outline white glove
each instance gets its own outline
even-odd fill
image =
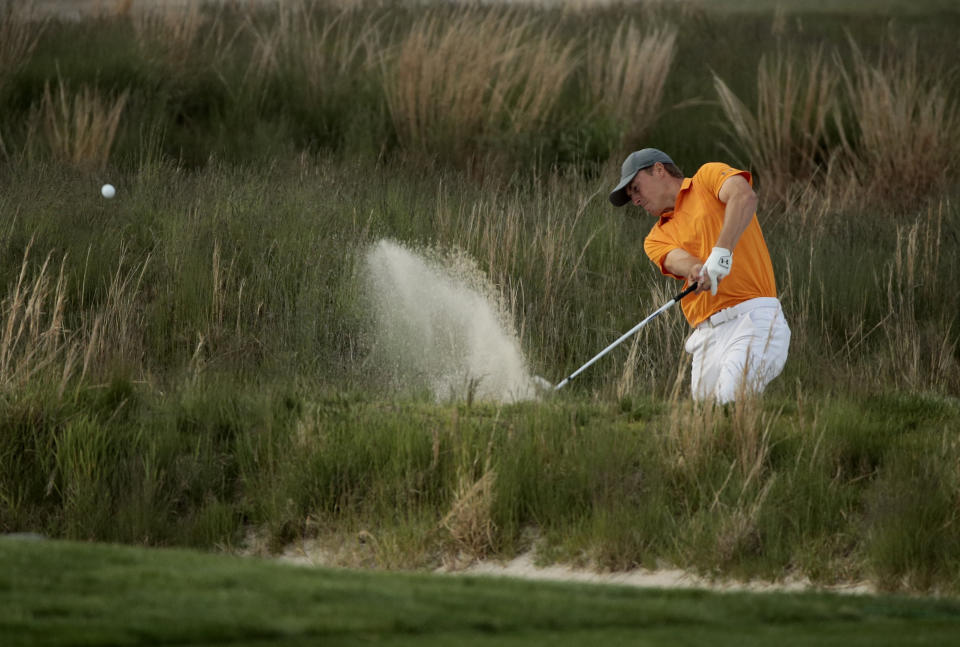
[[[716,296],[719,282],[730,273],[732,262],[732,252],[728,249],[718,247],[714,247],[704,264],[700,274],[709,276],[711,294]]]

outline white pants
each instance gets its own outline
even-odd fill
[[[781,373],[787,358],[791,334],[778,300],[774,298],[755,298],[721,311],[697,327],[685,343],[685,350],[692,355],[691,391],[696,400],[714,399],[721,404],[733,401],[742,394],[761,393],[769,382]]]

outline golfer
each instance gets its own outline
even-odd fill
[[[694,399],[728,403],[748,393],[759,393],[781,372],[786,361],[791,334],[777,297],[772,263],[755,212],[757,201],[750,173],[719,163],[706,163],[690,178],[685,178],[669,156],[650,147],[630,154],[623,163],[620,181],[609,197],[612,204],[619,207],[631,202],[658,219],[643,243],[645,252],[662,273],[699,287],[680,304],[693,330],[684,347],[692,356],[691,388]]]

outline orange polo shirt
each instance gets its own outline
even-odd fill
[[[644,251],[664,274],[685,280],[664,268],[664,259],[671,250],[680,248],[705,262],[718,239],[724,220],[725,204],[717,198],[722,184],[733,175],[742,175],[752,184],[751,174],[722,163],[709,163],[702,166],[693,177],[684,179],[673,210],[660,218],[644,241]],[[696,326],[718,311],[756,297],[776,297],[776,287],[772,264],[757,218],[755,214],[733,250],[733,261],[730,274],[719,282],[717,296],[712,296],[709,291],[689,295],[682,300],[681,307],[689,323]]]

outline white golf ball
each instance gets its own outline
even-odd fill
[[[116,190],[114,186],[110,184],[104,184],[101,188],[101,195],[105,198],[109,199],[114,197],[116,193]]]

